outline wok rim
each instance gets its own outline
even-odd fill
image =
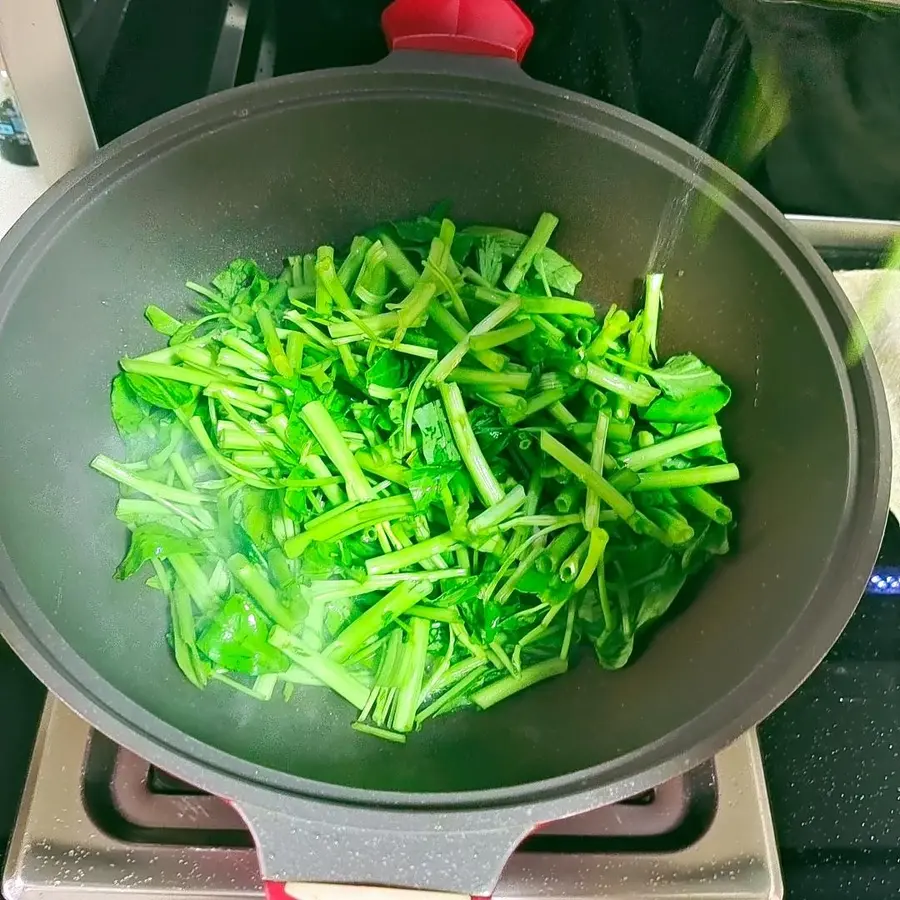
[[[481,826],[489,824],[484,812],[494,810],[498,823],[518,806],[522,825],[560,817],[612,802],[656,785],[707,760],[778,707],[812,672],[837,639],[856,607],[875,562],[888,515],[891,449],[885,393],[871,350],[862,361],[865,389],[854,392],[846,372],[840,372],[851,445],[851,477],[841,528],[834,538],[857,550],[825,565],[818,585],[785,634],[748,677],[701,714],[653,742],[607,762],[562,776],[503,788],[447,793],[406,793],[342,787],[259,766],[188,735],[148,712],[95,672],[63,639],[23,586],[4,547],[0,543],[0,632],[23,661],[54,694],[114,741],[214,794],[272,809],[296,809],[297,801],[310,800],[324,816],[330,807],[370,810],[466,812],[477,809]],[[462,93],[469,102],[521,107],[540,117],[567,118],[611,134],[614,139],[687,175],[693,169],[698,183],[714,193],[720,184],[730,191],[724,206],[744,225],[748,240],[767,239],[767,250],[788,262],[834,359],[839,352],[834,326],[825,319],[829,304],[850,327],[856,315],[825,263],[802,236],[764,197],[715,160],[663,129],[609,105],[524,78],[485,78],[483,70],[440,72],[431,63],[416,73],[383,71],[367,67],[286,76],[202,98],[144,124],[103,147],[86,165],[63,177],[33,204],[0,242],[0,327],[29,271],[28,262],[86,200],[107,189],[141,162],[232,122],[272,114],[278,107],[338,102],[387,91],[390,82],[399,83],[399,96]],[[860,480],[858,404],[870,407],[873,446],[879,448],[870,479]],[[430,80],[450,78],[452,90],[437,90]],[[822,583],[841,583],[838,595],[824,590]],[[388,817],[378,817],[381,827],[390,825]],[[317,87],[307,95],[296,89]]]

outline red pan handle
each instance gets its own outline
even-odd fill
[[[461,55],[498,58],[521,62],[534,36],[534,26],[513,0],[394,0],[382,14],[382,27],[390,50],[433,51]],[[469,895],[448,892],[358,884],[293,883],[265,880],[264,884],[266,900],[469,900]],[[494,862],[505,860],[528,829],[482,835],[470,835],[462,842],[472,844],[467,853],[458,854],[462,866],[474,867],[479,854]],[[374,843],[385,836],[373,833],[365,844]],[[256,818],[257,831],[262,820]]]
[[[265,900],[482,900],[482,898],[472,898],[465,895],[441,892],[371,886],[330,884],[288,883],[265,882]]]
[[[396,811],[388,807],[376,808],[345,807],[305,799],[289,802],[281,809],[241,802],[234,806],[247,823],[259,854],[266,900],[465,900],[490,897],[512,852],[535,827],[533,808],[447,810],[437,814],[423,810]]]
[[[391,50],[416,50],[504,58],[521,62],[533,38],[534,30],[532,23],[513,0],[395,0],[382,14],[382,27]]]

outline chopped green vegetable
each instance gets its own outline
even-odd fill
[[[358,712],[347,721],[360,734],[403,745],[434,718],[465,708],[485,709],[573,666],[579,646],[589,646],[603,668],[619,669],[632,658],[638,634],[666,616],[686,580],[728,549],[733,512],[713,487],[740,477],[727,455],[717,417],[732,393],[716,371],[689,352],[661,360],[662,275],[646,277],[642,308],[633,315],[614,306],[598,319],[593,304],[573,296],[583,275],[548,244],[559,221],[547,212],[530,234],[480,224],[461,229],[439,211],[407,221],[384,224],[339,249],[328,244],[289,256],[276,278],[248,259],[236,259],[206,285],[188,283],[201,314],[183,321],[150,304],[145,319],[169,343],[137,359],[124,358],[110,388],[111,415],[125,448],[124,463],[99,454],[90,465],[120,485],[116,516],[130,531],[129,547],[114,577],[128,579],[149,562],[169,612],[173,660],[196,688],[233,689],[254,699],[304,703],[304,690],[331,689]]]

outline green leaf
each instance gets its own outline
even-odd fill
[[[478,576],[469,576],[469,577],[448,582],[443,582],[439,598],[440,605],[450,607],[468,603],[476,596],[485,583],[486,578]]]
[[[654,539],[644,538],[638,538],[635,543],[621,547],[621,551],[615,556],[621,568],[624,582],[630,585],[641,581],[653,573],[663,571],[668,564],[671,557],[671,551],[662,544]]]
[[[242,544],[245,537],[253,544],[252,549],[245,555],[265,565],[262,554],[276,544],[272,529],[272,511],[269,503],[277,499],[272,492],[248,489],[241,493],[240,511],[235,515],[239,520],[239,530],[235,530],[231,536],[231,540],[238,545]]]
[[[624,667],[632,655],[634,648],[634,640],[633,636],[626,637],[619,627],[611,631],[605,631],[592,642],[599,662],[602,667],[609,670],[616,670]]]
[[[275,379],[276,383],[289,388],[293,393],[293,400],[286,436],[290,447],[297,453],[303,455],[312,447],[314,452],[318,452],[320,447],[302,418],[302,409],[308,402],[319,401],[325,406],[338,428],[343,431],[354,431],[356,422],[349,417],[351,402],[350,398],[338,390],[333,390],[326,394],[321,394],[310,380],[301,376],[293,379]]]
[[[161,308],[154,305],[148,305],[145,310],[145,317],[153,329],[166,336],[170,336],[176,333],[182,327],[182,322],[172,316]]]
[[[700,422],[716,415],[730,400],[731,392],[718,373],[691,353],[669,358],[663,367],[647,373],[663,392],[664,396],[657,399],[642,413],[649,422]]]
[[[550,288],[572,295],[584,276],[579,269],[557,252],[550,248],[545,248],[536,258],[533,264],[535,268],[542,266]],[[517,256],[527,241],[529,236],[515,230],[485,226],[471,226],[462,230],[461,234],[485,240],[491,239],[502,257],[513,258]]]
[[[717,372],[694,355],[689,353],[669,358],[663,367],[647,372],[667,398],[677,401],[683,400],[712,389],[718,389],[724,385],[722,378]]]
[[[124,374],[119,374],[112,380],[110,401],[112,416],[120,436],[124,439],[131,437],[137,433],[148,418],[149,411],[147,406],[134,390]]]
[[[181,344],[192,338],[197,330],[202,326],[211,321],[227,318],[229,314],[224,312],[217,312],[190,322],[185,323],[172,333],[169,342],[170,346],[176,346]]]
[[[660,397],[642,411],[642,416],[650,422],[657,423],[701,423],[714,416],[726,406],[731,397],[731,389],[723,384],[718,387],[710,388],[680,400],[673,400],[667,397]]]
[[[540,264],[536,259],[535,266],[539,269],[542,264],[544,274],[551,289],[570,295],[574,293],[583,278],[583,274],[577,267],[551,248],[545,248],[539,255]]]
[[[300,559],[299,564],[302,574],[306,576],[329,577],[337,575],[343,571],[343,562],[341,558],[340,548],[336,542],[319,541],[311,544]]]
[[[231,302],[249,302],[268,290],[270,285],[269,281],[254,261],[246,259],[239,258],[234,260],[222,271],[212,279],[212,283],[220,292],[224,300]]]
[[[366,386],[377,385],[385,388],[394,389],[406,386],[409,379],[409,364],[406,357],[391,350],[383,350],[365,372]]]
[[[296,522],[301,525],[316,514],[312,506],[310,500],[311,489],[305,488],[286,488],[284,495],[284,501]],[[304,466],[298,465],[292,469],[288,477],[290,481],[312,478],[312,473]]]
[[[227,558],[239,552],[257,565],[266,566],[266,561],[256,543],[244,527],[236,521],[229,506],[227,497],[220,494],[218,508],[218,523],[219,551],[222,557]],[[249,517],[251,510],[257,507],[265,507],[269,499],[267,493],[259,492],[251,493],[249,491],[244,494],[244,515]],[[265,543],[268,543],[268,518],[265,518],[266,528]],[[247,503],[249,497],[258,498],[256,504]]]
[[[395,238],[400,247],[407,253],[414,253],[424,258],[427,254],[434,239],[439,237],[442,220],[445,216],[445,206],[437,206],[429,215],[417,217],[413,219],[395,221],[375,229],[368,235],[374,240],[380,232],[386,231]],[[463,263],[475,243],[475,238],[458,232],[454,238],[451,251],[454,258],[459,264]]]
[[[389,432],[393,430],[392,423],[383,410],[366,401],[359,401],[351,404],[350,411],[357,427],[353,430],[360,430],[371,445],[375,446],[384,442]]]
[[[272,310],[274,310],[283,305],[287,299],[287,285],[279,281],[268,282],[268,288],[257,297],[255,306],[264,306]]]
[[[540,573],[533,565],[519,581],[516,586],[516,590],[521,593],[539,595],[543,594],[549,587],[554,573]]]
[[[414,420],[418,426],[422,437],[422,453],[428,465],[460,461],[461,457],[455,444],[447,417],[442,404],[438,401],[433,401],[417,408],[414,413]]]
[[[502,274],[503,264],[503,255],[499,244],[493,237],[486,237],[479,245],[476,252],[479,273],[492,286],[496,286]]]
[[[180,553],[196,555],[204,552],[203,544],[197,539],[158,524],[146,524],[138,527],[132,534],[128,552],[113,576],[118,580],[124,580],[135,574],[144,563],[154,558],[162,560],[173,554]]]
[[[727,526],[707,521],[698,531],[693,541],[689,543],[682,553],[680,563],[685,574],[689,576],[695,574],[705,566],[713,557],[727,554],[730,550],[729,531],[731,526]]]
[[[661,618],[667,612],[675,598],[685,583],[686,576],[677,557],[672,556],[664,570],[643,585],[635,623],[635,632]]]
[[[507,609],[490,598],[486,600],[476,593],[456,602],[456,608],[460,613],[469,632],[481,643],[485,645],[490,644],[496,637],[500,630],[502,620]]]
[[[667,438],[677,435],[686,433],[709,426],[717,426],[718,422],[714,415],[699,421],[691,421],[675,423],[653,421],[653,426],[661,436]],[[722,441],[715,442],[683,453],[684,458],[693,460],[714,459],[724,462],[729,462]]]
[[[511,229],[491,226],[477,225],[464,228],[460,233],[481,240],[491,238],[501,255],[506,258],[513,258],[517,256],[528,239],[528,235]]]
[[[296,376],[292,378],[275,377],[272,381],[281,387],[288,389],[293,395],[293,405],[300,408],[310,402],[323,399],[323,395],[310,379],[303,376]]]
[[[290,667],[290,660],[279,650],[268,643],[269,623],[248,598],[237,594],[230,597],[215,616],[205,625],[197,640],[197,648],[214,664],[231,672],[252,676],[282,673]]]
[[[197,386],[169,379],[143,375],[135,373],[126,373],[125,377],[129,385],[138,396],[152,406],[163,409],[176,410],[191,406],[196,402],[200,390]]]
[[[348,572],[352,570],[352,577],[365,578],[365,572],[362,568],[359,572],[354,571],[363,566],[366,560],[380,555],[384,552],[377,540],[367,540],[359,535],[352,535],[338,542],[337,557],[344,569]]]
[[[458,465],[443,464],[413,465],[407,486],[409,491],[413,498],[417,512],[427,512],[429,507],[433,504],[440,503],[443,491],[449,487],[454,478],[460,476],[460,469]]]
[[[441,225],[441,220],[425,216],[420,216],[411,220],[402,220],[391,223],[401,243],[429,245],[433,239],[438,237]]]
[[[469,415],[473,432],[479,444],[487,459],[492,460],[499,460],[501,454],[507,447],[517,431],[515,427],[509,425],[503,420],[499,409],[491,406],[481,405],[473,408]]]
[[[703,544],[704,548],[712,555],[726,555],[730,550],[729,531],[731,527],[714,523],[711,523]]]

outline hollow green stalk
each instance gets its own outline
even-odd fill
[[[661,507],[653,507],[646,511],[647,516],[666,533],[668,543],[672,546],[677,546],[685,544],[692,540],[694,536],[694,530],[687,520],[677,510]]]
[[[531,267],[535,258],[547,245],[559,222],[558,217],[546,211],[541,215],[533,232],[524,245],[515,261],[503,280],[504,286],[510,291],[516,291]]]
[[[527,389],[531,380],[531,374],[527,372],[495,372],[486,370],[467,368],[460,365],[450,372],[446,380],[461,384],[470,385],[503,391],[521,391]]]
[[[588,547],[584,560],[575,580],[574,586],[576,591],[580,591],[587,587],[603,558],[609,539],[609,533],[603,528],[595,527],[590,531]]]
[[[602,477],[604,467],[603,463],[610,422],[608,416],[601,411],[598,415],[593,437],[590,466],[596,473]],[[587,496],[584,509],[584,527],[589,533],[597,527],[601,502],[600,496],[590,485],[587,490]]]
[[[394,732],[406,733],[413,730],[428,657],[430,623],[427,619],[413,618],[411,626],[410,635],[405,647],[405,664],[403,678],[395,699],[394,712],[391,722]]]
[[[364,235],[357,235],[352,240],[347,257],[343,261],[336,274],[345,292],[349,292],[361,270],[367,254],[372,245],[372,241]]]
[[[193,491],[184,490],[161,483],[142,478],[131,473],[119,463],[104,455],[98,455],[91,462],[91,467],[102,474],[129,487],[134,490],[156,500],[166,500],[176,504],[188,506],[200,506],[211,499]]]
[[[595,385],[613,393],[630,403],[640,407],[648,406],[659,394],[659,390],[648,383],[642,383],[615,373],[596,363],[589,361],[582,364],[577,364],[570,373],[575,377],[585,379]]]
[[[542,391],[528,399],[524,408],[520,411],[510,410],[504,414],[505,420],[510,424],[518,423],[541,411],[561,402],[566,397],[566,390],[560,387]]]
[[[632,471],[636,471],[656,465],[673,457],[721,440],[721,429],[717,426],[708,426],[681,434],[661,441],[657,441],[646,447],[632,451],[620,457],[619,462]]]
[[[493,528],[498,527],[515,513],[526,502],[526,491],[521,485],[517,485],[507,493],[500,502],[471,519],[468,526],[471,535],[479,535],[489,531]]]
[[[447,532],[396,551],[366,560],[365,566],[369,575],[389,574],[421,563],[441,554],[454,551],[460,543],[454,534]]]
[[[531,320],[524,320],[502,328],[495,329],[484,334],[472,336],[470,343],[472,351],[485,351],[507,344],[525,337],[533,331],[535,326]]]
[[[371,488],[368,480],[326,408],[320,401],[312,401],[301,408],[301,416],[329,458],[345,481],[348,494],[352,499],[367,500],[373,499]]]
[[[431,382],[438,383],[446,380],[448,376],[461,362],[470,349],[471,337],[486,334],[518,311],[521,305],[521,298],[512,298],[491,312],[460,339],[457,343],[439,362],[431,374]]]
[[[461,457],[485,506],[489,507],[503,501],[505,493],[493,473],[474,434],[459,387],[455,384],[440,383],[438,387],[446,411],[453,436]]]
[[[333,691],[341,696],[359,710],[363,710],[369,696],[369,690],[359,681],[340,663],[310,649],[285,629],[276,627],[270,636],[269,643],[283,652],[293,662],[304,669]]]
[[[436,301],[432,301],[429,307],[430,320],[442,331],[456,342],[463,340],[467,333],[465,326],[458,321],[454,316]],[[508,360],[506,356],[493,350],[482,350],[478,351],[472,350],[472,356],[488,369],[497,372],[503,370]]]
[[[421,581],[399,583],[358,617],[345,627],[323,651],[323,656],[335,662],[343,662],[356,652],[371,638],[379,633],[428,595],[431,586]]]
[[[523,669],[520,675],[516,676],[511,675],[477,691],[471,695],[471,701],[481,709],[486,709],[533,685],[566,672],[568,668],[567,660],[559,658],[554,658]]]
[[[546,431],[541,431],[541,449],[570,471],[590,489],[621,518],[630,524],[636,511],[634,505],[615,489],[609,482],[596,472],[593,468]]]
[[[722,525],[727,525],[732,521],[733,515],[731,509],[724,503],[704,488],[695,486],[681,489],[676,492],[676,497],[689,505],[706,517]]]
[[[419,273],[400,248],[389,235],[383,232],[378,236],[385,250],[385,264],[396,276],[407,290],[412,290],[419,278]]]
[[[578,545],[563,561],[559,567],[558,576],[562,582],[567,584],[575,581],[582,567],[584,561],[587,555],[590,541],[590,535],[584,537]]]
[[[287,557],[292,559],[300,557],[312,542],[338,540],[365,529],[411,514],[415,509],[415,504],[409,495],[384,498],[363,503],[306,530],[285,542],[284,551]]]
[[[289,611],[280,601],[278,593],[268,580],[265,575],[242,554],[235,554],[227,559],[228,568],[234,577],[254,600],[265,614],[274,622],[289,631],[297,624]]]
[[[674,489],[734,481],[740,478],[739,468],[733,464],[720,464],[682,469],[668,470],[657,472],[644,472],[639,475],[639,483],[631,489],[637,491],[652,491],[666,489]]]
[[[227,347],[245,358],[259,368],[270,372],[274,369],[272,363],[267,354],[254,347],[236,334],[232,333],[225,333],[220,338],[221,343]]]

